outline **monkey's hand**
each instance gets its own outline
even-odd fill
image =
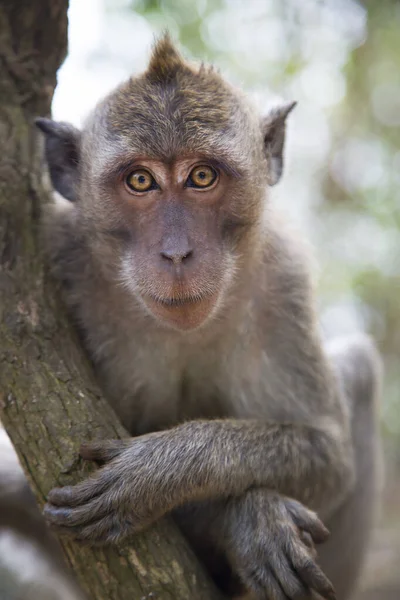
[[[88,478],[77,485],[53,489],[48,496],[48,501],[44,509],[44,515],[50,526],[61,533],[71,535],[76,539],[94,544],[115,543],[143,529],[165,513],[169,508],[168,488],[173,487],[173,482],[168,482],[168,473],[158,473],[158,479],[154,477],[157,467],[157,460],[163,452],[159,433],[149,435],[127,440],[100,441],[83,445],[79,451],[82,458],[104,464],[101,468]]]
[[[241,579],[245,587],[254,594],[256,598],[278,600],[315,598],[314,592],[328,600],[332,600],[336,597],[332,585],[315,561],[316,553],[314,545],[326,540],[329,533],[317,516],[298,502],[265,489],[251,489],[241,497],[230,499],[224,518],[225,550],[233,568]]]

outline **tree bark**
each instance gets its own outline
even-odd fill
[[[48,279],[41,255],[39,230],[40,208],[46,197],[41,182],[41,163],[32,121],[35,116],[48,114],[56,81],[56,72],[66,53],[67,39],[67,0],[0,0],[0,368],[0,415],[40,505],[52,487],[78,482],[88,470],[77,457],[80,443],[84,440],[127,436],[115,415],[97,389],[88,364],[66,318],[53,283]],[[130,547],[95,549],[62,539],[61,544],[68,563],[89,597],[97,600],[168,599],[174,600],[211,599],[219,597],[186,544],[170,520],[165,519],[148,531],[134,538]]]

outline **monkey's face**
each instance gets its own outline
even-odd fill
[[[206,322],[219,308],[234,279],[239,239],[246,229],[245,222],[232,214],[232,205],[241,187],[240,177],[226,163],[196,155],[186,155],[167,162],[142,156],[131,157],[125,166],[112,171],[100,190],[89,194],[97,199],[92,206],[91,218],[112,236],[101,236],[101,253],[106,254],[108,242],[112,245],[114,275],[158,321],[181,330],[194,329]]]

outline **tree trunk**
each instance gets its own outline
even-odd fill
[[[41,185],[40,162],[32,121],[35,116],[49,114],[57,70],[65,55],[67,39],[67,0],[0,0],[0,352],[0,405],[1,417],[40,505],[52,487],[78,482],[88,470],[77,458],[79,445],[83,440],[126,436],[114,413],[99,393],[87,362],[67,321],[56,291],[43,266],[38,234],[41,203],[47,199]],[[92,549],[64,539],[61,543],[67,561],[90,598],[98,600],[169,599],[173,600],[210,599],[218,597],[184,540],[166,518],[147,532],[136,537],[131,546],[122,548]]]

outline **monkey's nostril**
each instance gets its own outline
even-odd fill
[[[190,258],[191,258],[193,254],[193,250],[188,250],[186,251],[181,251],[183,252],[175,251],[161,251],[161,257],[176,264],[183,262],[185,262]]]
[[[184,262],[185,260],[186,262],[186,260],[191,258],[193,254],[193,252],[194,251],[190,250],[186,252],[187,253],[183,255],[181,260]]]

